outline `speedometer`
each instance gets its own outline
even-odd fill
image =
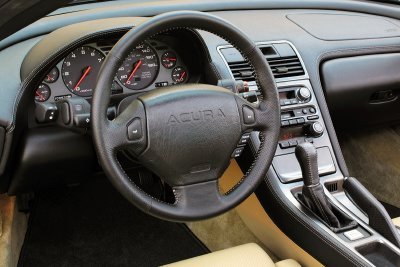
[[[142,44],[135,47],[135,48],[128,56],[124,61],[121,67],[118,69],[117,76],[120,82],[126,87],[130,89],[139,90],[147,87],[152,84],[156,77],[158,73],[159,69],[159,65],[157,55],[153,49],[149,45],[145,44]]]
[[[96,79],[101,66],[104,59],[105,58],[103,54],[94,48],[87,46],[83,46],[72,51],[65,59],[62,66],[62,77],[65,84],[70,91],[78,96],[87,97],[92,95],[92,92],[96,84]]]

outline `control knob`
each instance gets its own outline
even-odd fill
[[[305,87],[300,87],[302,88],[297,89],[296,94],[296,98],[297,96],[298,100],[306,102],[311,99],[311,93],[309,89]]]
[[[313,137],[318,137],[322,135],[324,131],[324,126],[319,122],[312,122],[312,123],[305,125],[305,129],[308,136]]]

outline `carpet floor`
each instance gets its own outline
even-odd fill
[[[338,135],[342,151],[351,176],[356,177],[375,197],[381,201],[396,207],[400,207],[400,139],[399,131],[388,127],[379,129],[347,133]]]
[[[105,178],[95,180],[76,187],[51,192],[41,193],[37,195],[29,220],[29,224],[18,266],[157,266],[204,254],[210,251],[193,234],[184,224],[173,223],[160,220],[147,215],[134,207],[117,192]]]

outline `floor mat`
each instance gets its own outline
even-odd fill
[[[106,179],[99,179],[80,186],[50,193],[38,194],[29,221],[29,226],[18,266],[157,266],[204,254],[208,252],[207,248],[196,238],[184,224],[173,223],[160,220],[147,215],[135,208],[118,193]]]
[[[391,128],[383,128],[381,129],[371,130],[360,132],[354,132],[343,134],[338,134],[339,139],[343,154],[351,176],[355,177],[379,200],[400,208],[400,137],[398,133]]]

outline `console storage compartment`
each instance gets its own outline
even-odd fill
[[[396,266],[400,266],[400,255],[395,252],[385,244],[383,243],[377,242],[373,242],[357,248],[355,249],[361,254],[369,261],[376,266],[383,266],[387,267]]]

